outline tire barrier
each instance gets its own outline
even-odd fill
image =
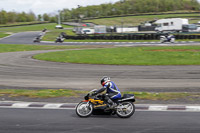
[[[175,38],[178,39],[200,39],[200,35],[175,35]]]
[[[71,36],[64,34],[65,35],[61,35],[66,39],[79,40],[159,40],[161,34],[144,34],[140,35],[134,34],[116,35],[85,35]],[[200,39],[200,35],[182,35],[178,34],[180,35],[174,35],[176,39]]]

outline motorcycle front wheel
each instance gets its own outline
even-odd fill
[[[134,113],[135,111],[135,107],[133,103],[131,102],[123,102],[119,104],[117,108],[116,113],[119,117],[123,118],[127,118],[131,117]]]
[[[76,114],[80,117],[88,117],[92,114],[93,110],[93,107],[91,103],[87,102],[80,102],[76,107]]]
[[[169,41],[172,43],[176,42],[175,41],[175,39],[173,38]]]

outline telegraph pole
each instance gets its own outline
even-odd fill
[[[58,10],[58,25],[61,25],[61,21],[60,16],[61,10]]]

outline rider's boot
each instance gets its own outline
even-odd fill
[[[108,105],[110,109],[113,109],[118,105],[110,99],[108,99]]]

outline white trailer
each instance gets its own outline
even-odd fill
[[[117,33],[125,33],[134,32],[138,32],[138,27],[117,27],[116,30]]]
[[[158,26],[154,29],[159,32],[168,31],[182,31],[182,26],[185,25],[189,24],[188,19],[176,18],[173,18],[169,19],[162,19],[158,20],[155,22],[157,25]]]

